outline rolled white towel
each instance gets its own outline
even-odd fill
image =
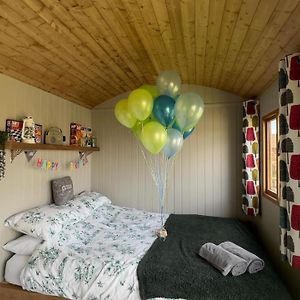
[[[242,274],[246,272],[247,268],[247,262],[243,259],[229,252],[223,248],[216,245],[212,243],[205,243],[200,249],[199,254],[202,258],[206,259],[209,263],[222,272],[224,276],[231,272],[233,276],[237,276]]]
[[[247,262],[247,268],[249,273],[252,274],[262,270],[264,267],[264,261],[260,258],[254,254],[235,244],[229,241],[228,241],[221,243],[219,246],[237,256],[238,256],[243,259]]]

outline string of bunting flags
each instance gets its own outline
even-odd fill
[[[88,161],[87,157],[84,156],[84,157],[70,161],[66,163],[62,163],[58,161],[49,160],[49,159],[38,158],[32,162],[32,166],[38,169],[46,171],[56,171],[60,169],[65,169],[71,171],[78,169],[87,165]]]

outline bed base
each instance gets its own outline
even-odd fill
[[[0,299],[3,300],[66,300],[66,298],[52,296],[40,294],[39,293],[31,292],[24,290],[20,287],[15,285],[4,282],[0,282]]]

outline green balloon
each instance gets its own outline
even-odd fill
[[[143,89],[147,91],[152,95],[153,99],[154,99],[159,96],[159,92],[156,86],[154,85],[143,85],[139,88],[142,89]]]
[[[116,105],[114,109],[115,116],[120,123],[128,128],[132,128],[135,124],[137,120],[129,111],[128,106],[128,100],[126,99],[121,99]]]
[[[133,127],[131,129],[133,134],[134,134],[137,139],[140,139],[140,136],[143,129],[145,125],[151,121],[150,117],[145,120],[146,121],[141,121],[137,120],[137,121]]]
[[[152,111],[153,105],[153,98],[151,94],[147,91],[143,89],[136,89],[129,94],[128,101],[128,108],[130,113],[137,119],[141,121],[142,121],[148,118]]]
[[[162,150],[165,145],[167,141],[167,132],[165,128],[159,123],[155,121],[151,121],[144,126],[140,136],[140,139],[145,148],[152,154],[157,154]]]

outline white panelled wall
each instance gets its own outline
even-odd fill
[[[17,233],[12,230],[5,228],[3,224],[5,219],[11,215],[26,209],[51,202],[50,179],[71,175],[74,185],[74,191],[77,193],[83,190],[90,190],[91,176],[91,163],[80,169],[71,172],[64,167],[67,162],[78,158],[78,152],[68,151],[38,151],[36,156],[45,159],[60,161],[62,168],[58,171],[45,171],[34,168],[26,159],[24,154],[19,155],[11,165],[10,160],[10,153],[6,150],[6,177],[0,181],[0,282],[2,278],[5,261],[9,256],[8,252],[4,251],[2,247],[6,242],[16,237]],[[69,130],[70,122],[78,122],[87,126],[91,126],[91,110],[82,107],[78,105],[11,78],[4,75],[0,75],[0,130],[5,130],[5,120],[9,118],[14,119],[21,119],[27,115],[32,115],[37,124],[43,124],[43,130],[52,126],[56,126],[62,129],[69,143]]]
[[[168,191],[166,206],[166,211],[175,213],[194,214],[200,214],[214,216],[236,216],[237,209],[240,209],[241,143],[241,101],[236,96],[218,90],[205,88],[206,93],[204,99],[206,103],[205,111],[195,131],[185,142],[181,153],[177,156],[169,178]],[[93,126],[97,129],[97,140],[101,149],[100,154],[94,157],[92,168],[92,189],[103,193],[109,196],[115,204],[154,211],[158,211],[158,196],[149,170],[146,165],[136,140],[127,128],[120,125],[114,117],[112,106],[117,100],[117,98],[104,106],[93,110],[92,117]],[[203,95],[203,87],[199,87],[199,92]]]

